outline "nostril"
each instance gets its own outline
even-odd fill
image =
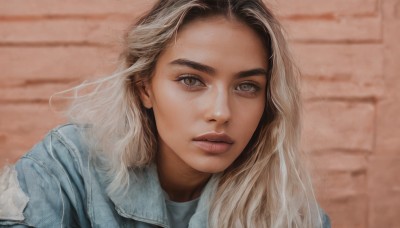
[[[224,123],[229,122],[230,118],[231,118],[230,113],[230,111],[228,110],[220,111],[222,110],[214,110],[214,111],[209,117],[209,121],[213,122]]]

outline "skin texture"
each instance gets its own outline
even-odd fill
[[[211,174],[221,172],[231,165],[240,154],[248,143],[257,127],[265,107],[267,56],[263,43],[252,29],[243,23],[235,19],[229,19],[222,16],[215,16],[195,20],[182,27],[175,38],[161,54],[156,64],[153,76],[150,82],[146,84],[141,94],[141,98],[145,108],[153,108],[159,137],[159,151],[157,157],[157,164],[161,186],[169,195],[172,201],[186,201],[198,197]],[[231,143],[204,143],[206,149],[202,148],[194,139],[207,133],[229,136]]]

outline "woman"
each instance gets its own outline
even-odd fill
[[[260,0],[161,0],[127,32],[121,67],[114,75],[91,84],[97,88],[89,94],[77,96],[68,113],[72,123],[56,128],[17,163],[15,167],[3,174],[2,198],[9,197],[8,210],[0,213],[1,224],[46,227],[282,227],[329,227],[329,219],[318,208],[306,170],[302,165],[298,147],[300,131],[300,101],[295,68],[289,54],[280,24]]]

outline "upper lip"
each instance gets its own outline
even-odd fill
[[[220,133],[210,132],[212,133],[207,133],[196,137],[192,140],[197,141],[203,141],[218,142],[222,143],[233,144],[234,143],[233,139],[228,136],[228,135],[224,133]]]

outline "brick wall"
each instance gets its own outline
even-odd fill
[[[304,0],[270,0],[269,4],[281,19],[287,29],[294,54],[303,72],[304,122],[304,132],[303,149],[310,153],[318,197],[321,204],[331,217],[334,227],[400,227],[400,201],[400,119],[400,61],[400,0],[336,0],[326,1]],[[137,15],[149,8],[153,1],[139,0],[127,0],[111,1],[105,0],[89,1],[69,0],[64,1],[42,0],[0,0],[0,166],[13,162],[36,142],[41,139],[48,130],[66,120],[49,109],[48,98],[54,93],[68,88],[84,79],[109,74],[115,66],[122,32]]]

